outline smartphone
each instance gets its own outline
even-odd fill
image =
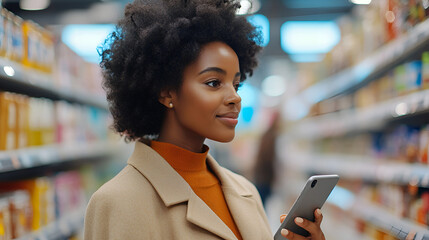
[[[281,234],[281,230],[284,228],[297,234],[307,237],[309,236],[309,233],[304,229],[295,224],[294,220],[297,216],[314,222],[314,212],[317,208],[321,208],[336,185],[339,179],[339,175],[316,175],[310,177],[307,181],[305,186],[301,193],[293,205],[286,218],[281,225],[274,236],[274,240],[282,240],[286,239]]]

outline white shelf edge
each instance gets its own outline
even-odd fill
[[[404,240],[408,233],[412,231],[416,233],[414,240],[418,240],[429,239],[429,230],[422,225],[415,223],[410,220],[400,218],[390,213],[386,210],[371,203],[365,200],[356,199],[350,211],[355,217],[362,219],[376,226],[380,229],[397,237]]]
[[[414,240],[429,240],[429,229],[427,229],[423,226],[408,219],[403,219],[396,216],[390,213],[386,210],[370,202],[359,197],[354,197],[351,201],[350,207],[344,208],[344,206],[339,206],[331,201],[327,201],[326,205],[334,206],[348,214],[350,214],[355,218],[361,219],[374,225],[381,230],[392,235],[397,237],[402,240],[405,240],[405,237],[410,231],[414,231],[416,234]],[[299,188],[292,189],[292,193],[297,196],[301,193]],[[400,230],[395,233],[395,229]],[[400,233],[401,229],[404,234]]]
[[[83,227],[86,206],[84,206],[79,209],[72,212],[71,213],[60,218],[37,231],[16,239],[14,240],[47,240],[62,239],[68,237],[82,229]]]
[[[350,67],[311,86],[295,97],[299,100],[309,104],[313,104],[336,95],[353,87],[366,80],[368,76],[376,74],[402,57],[414,51],[419,46],[429,41],[429,19],[417,25],[406,34],[398,38],[387,43],[373,54],[367,57],[357,65]]]
[[[352,132],[378,129],[388,121],[400,117],[406,117],[410,115],[429,110],[429,89],[428,89],[379,103],[370,107],[344,110],[338,112],[330,113],[306,119],[296,123],[290,132],[295,138],[311,139],[313,140],[328,137],[340,136]],[[404,114],[399,116],[396,112],[396,107],[400,104],[405,104],[407,112]]]
[[[53,94],[64,100],[70,100],[74,102],[95,106],[104,109],[108,108],[107,100],[101,97],[97,97],[90,93],[84,91],[80,91],[68,89],[60,89],[53,86],[53,82],[52,77],[46,74],[30,69],[24,71],[24,67],[19,64],[6,59],[0,57],[0,81],[5,81],[1,79],[8,79],[8,81],[13,81],[19,83],[24,84],[28,87],[42,89]],[[13,68],[15,73],[12,77],[6,74],[3,69],[5,66],[9,66]]]
[[[365,156],[356,156],[337,154],[338,155],[330,154],[306,154],[294,153],[287,157],[288,161],[286,163],[289,167],[306,172],[316,172],[326,174],[338,174],[340,178],[353,180],[354,179],[362,179],[370,181],[397,184],[411,184],[423,187],[429,187],[429,165],[425,165],[416,163],[402,163],[390,162]]]
[[[101,141],[99,142],[70,145],[62,144],[58,144],[36,147],[20,149],[8,151],[0,151],[0,174],[12,171],[21,170],[39,166],[43,166],[69,160],[75,159],[90,158],[109,154],[120,148],[119,144]]]

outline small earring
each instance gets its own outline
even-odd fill
[[[173,108],[173,103],[171,101],[169,104],[169,108]]]

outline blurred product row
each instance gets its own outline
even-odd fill
[[[316,141],[314,145],[314,151],[323,154],[335,153],[338,154],[345,154],[357,156],[366,156],[360,160],[365,161],[369,164],[379,162],[395,162],[420,163],[424,166],[428,166],[429,132],[429,125],[415,126],[400,125],[390,127],[384,130],[373,133],[366,133],[356,134],[334,138],[327,138]]]
[[[345,15],[337,19],[337,23],[340,29],[341,35],[341,40],[325,57],[322,62],[317,62],[313,67],[315,71],[309,71],[308,65],[301,69],[303,76],[299,84],[304,88],[353,66],[357,65],[361,63],[375,52],[383,49],[385,45],[396,40],[402,41],[403,37],[408,35],[429,18],[429,4],[425,1],[378,0],[374,0],[368,5],[354,7],[351,14]],[[411,43],[415,40],[413,37],[405,42],[409,45],[390,52],[384,52],[385,61],[389,61],[392,53],[402,52],[405,47],[413,47]]]
[[[429,52],[425,50],[422,54],[421,59],[401,64],[388,72],[383,76],[372,81],[370,83],[354,92],[347,94],[343,94],[337,97],[322,101],[314,105],[310,114],[315,116],[333,112],[355,108],[362,108],[369,107],[382,102],[418,91],[422,90],[429,89]]]
[[[56,144],[69,145],[75,143],[87,143],[97,141],[103,141],[107,139],[108,131],[108,115],[107,111],[90,106],[74,104],[63,101],[54,101],[47,99],[26,97],[28,96],[7,92],[0,92],[0,150],[10,150],[43,145]]]
[[[83,214],[89,197],[102,183],[95,177],[97,170],[90,167],[83,167],[77,170],[61,172],[49,177],[40,177],[32,179],[9,182],[1,182],[0,186],[2,193],[0,196],[0,240],[19,239],[64,239],[73,236],[82,229]],[[63,224],[55,226],[56,221]],[[32,231],[38,233],[31,235]]]
[[[31,21],[24,20],[5,9],[2,7],[0,18],[0,61],[6,75],[13,78],[25,78],[17,80],[23,81],[27,81],[32,84],[41,85],[47,88],[60,90],[66,90],[72,92],[92,94],[102,98],[104,94],[101,85],[102,78],[100,69],[97,64],[87,62],[68,47],[56,36],[48,30]]]
[[[351,14],[338,19],[342,37],[340,43],[331,50],[322,62],[310,64],[302,64],[298,66],[299,98],[311,106],[305,118],[289,122],[287,127],[279,143],[282,147],[278,153],[282,166],[282,178],[280,182],[286,185],[293,179],[304,179],[311,174],[340,174],[340,181],[337,188],[331,195],[326,208],[326,221],[333,223],[331,228],[326,229],[327,239],[344,239],[344,236],[338,236],[338,224],[345,226],[347,222],[351,222],[349,229],[341,231],[351,234],[349,239],[405,239],[409,232],[416,232],[414,239],[429,239],[429,169],[428,165],[429,141],[429,35],[427,30],[429,25],[429,4],[425,1],[377,0],[366,6],[355,7]],[[290,196],[286,190],[281,195],[285,202],[290,202],[283,208],[288,209],[297,195]]]
[[[68,47],[52,32],[31,21],[24,20],[2,7],[0,19],[0,240],[19,239],[73,239],[83,230],[83,218],[88,199],[97,188],[113,175],[118,168],[110,169],[109,162],[118,151],[117,139],[109,130],[110,119],[101,84],[102,78],[100,69],[97,64],[87,62]],[[104,160],[103,166],[95,167],[98,160]]]

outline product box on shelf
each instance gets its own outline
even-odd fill
[[[408,63],[405,64],[406,68],[406,79],[408,80],[407,89],[408,92],[412,92],[421,89],[422,81],[422,71],[421,73],[422,67],[422,63],[419,59],[418,61],[412,61]]]
[[[15,144],[18,149],[20,148],[24,148],[28,146],[28,142],[29,122],[29,107],[28,103],[29,101],[29,97],[22,95],[16,95],[17,111],[17,133],[16,144]]]
[[[424,164],[428,164],[429,162],[428,158],[429,152],[429,125],[428,125],[423,128],[422,129],[420,133],[420,138],[419,143],[420,141],[419,156],[419,161]]]
[[[11,219],[9,208],[9,203],[7,199],[0,198],[0,240],[8,240],[12,239]]]
[[[54,105],[54,101],[46,99],[30,98],[29,103],[29,146],[39,146],[51,144],[55,143],[55,124]]]
[[[22,28],[23,19],[13,14],[10,15],[12,22],[12,49],[10,57],[10,59],[16,62],[21,63],[22,61],[24,50]]]
[[[18,132],[17,123],[18,112],[17,109],[17,105],[15,101],[15,94],[10,93],[6,92],[0,92],[0,146],[0,150],[10,150],[16,148],[16,141]]]
[[[400,95],[404,95],[406,93],[407,89],[408,81],[406,71],[406,66],[404,65],[398,65],[394,70],[394,74],[395,88],[396,92]]]
[[[425,89],[429,89],[429,51],[424,51],[422,55],[422,88]]]
[[[30,198],[28,192],[20,190],[14,191],[0,193],[0,211],[5,219],[9,218],[5,221],[0,220],[2,226],[0,226],[0,236],[3,234],[6,236],[4,238],[0,237],[0,239],[15,239],[23,236],[31,232],[31,226],[32,214],[31,209]],[[6,231],[2,231],[1,228],[8,230]],[[6,232],[9,234],[4,234]]]
[[[23,190],[28,192],[30,196],[31,205],[32,213],[31,228],[33,231],[37,230],[51,222],[55,221],[55,203],[54,186],[51,179],[47,177],[41,177],[35,179],[25,180],[13,182],[0,182],[0,189],[3,191],[10,191]]]
[[[0,57],[5,57],[6,59],[20,63],[22,61],[24,49],[23,37],[22,28],[23,19],[17,16],[5,9],[1,7],[1,19],[0,23],[2,24],[0,31],[0,38],[1,36],[0,45]]]
[[[55,231],[56,234],[61,234],[62,228],[73,228],[68,230],[63,234],[68,234],[81,229],[73,229],[80,225],[75,224],[77,215],[79,224],[83,217],[75,214],[83,210],[87,203],[87,195],[91,194],[100,185],[99,181],[94,175],[94,169],[85,168],[87,170],[75,170],[57,173],[56,175],[49,177],[41,177],[33,179],[7,182],[0,182],[0,240],[9,240],[28,236],[31,232],[44,232],[48,235],[50,231]],[[49,225],[58,220],[59,224]],[[90,185],[95,185],[90,189],[85,189]],[[46,230],[42,228],[49,226]],[[88,171],[92,171],[91,175]]]
[[[26,191],[19,190],[9,193],[8,197],[9,201],[9,207],[11,216],[11,220],[12,238],[18,238],[28,234],[31,230],[32,211],[31,209],[30,194]]]
[[[39,49],[38,45],[40,44],[40,37],[34,22],[30,21],[25,21],[22,26],[24,37],[24,57],[22,62],[24,66],[31,68],[37,68],[37,61],[39,53]]]
[[[7,24],[6,10],[0,7],[0,57],[5,57],[6,53],[7,44],[6,33],[6,22]]]
[[[54,178],[54,182],[56,199],[56,214],[58,218],[74,211],[80,208],[86,204],[86,198],[81,175],[78,171],[69,171],[60,173]]]
[[[12,51],[13,47],[13,40],[12,36],[13,22],[11,15],[13,14],[7,10],[3,8],[1,10],[1,14],[3,21],[3,28],[4,32],[3,39],[3,43],[1,47],[1,52],[0,50],[1,57],[11,60]]]
[[[48,74],[52,73],[52,67],[55,63],[54,56],[54,43],[52,34],[48,31],[37,24],[31,21],[24,21],[22,28],[24,35],[24,41],[25,45],[24,52],[24,57],[22,62],[24,66],[32,68]]]

